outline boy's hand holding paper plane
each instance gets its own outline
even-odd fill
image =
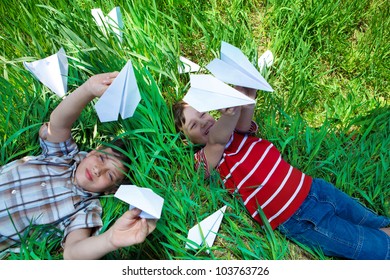
[[[101,122],[106,122],[118,120],[118,115],[121,115],[122,119],[132,117],[141,99],[141,97],[132,65],[130,61],[128,62],[105,92],[96,103],[95,106],[96,111]]]
[[[142,210],[140,217],[148,219],[160,219],[163,205],[164,199],[155,193],[151,189],[145,188],[141,188],[134,185],[121,185],[117,191],[114,196],[130,205],[130,209],[135,208]]]
[[[66,54],[62,47],[57,53],[43,59],[28,63],[29,62],[23,62],[23,64],[27,70],[29,70],[37,79],[60,97],[64,97],[67,91],[68,67],[68,62]]]
[[[222,42],[221,47],[221,59],[215,59],[209,63],[206,67],[213,75],[222,81],[230,84],[271,92],[274,90],[261,75],[259,71],[251,64],[247,57],[243,54],[241,50],[225,42]]]
[[[227,205],[221,208],[193,227],[189,230],[187,239],[191,240],[192,242],[186,242],[186,248],[190,248],[194,249],[198,248],[191,243],[193,242],[197,244],[198,246],[202,246],[205,241],[208,247],[212,247],[216,237],[216,235],[220,227]]]

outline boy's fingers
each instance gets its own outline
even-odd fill
[[[147,220],[148,226],[148,234],[149,234],[155,229],[157,224],[157,220],[155,219],[149,219],[151,220]]]
[[[109,73],[108,77],[112,79],[117,77],[119,73],[118,71],[114,71],[114,72]]]
[[[118,76],[119,72],[115,71],[115,72],[106,73],[102,82],[103,84],[110,85],[117,76]]]
[[[125,212],[125,213],[122,215],[128,219],[134,219],[138,217],[140,215],[141,211],[141,210],[137,208],[134,208],[130,210]]]

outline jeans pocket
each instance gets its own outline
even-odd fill
[[[291,217],[284,223],[279,226],[279,230],[284,234],[289,237],[291,237],[302,234],[303,233],[314,228],[316,225],[311,217],[306,215],[306,213],[310,213],[310,208],[311,202],[306,200],[302,206],[294,213],[292,217]]]

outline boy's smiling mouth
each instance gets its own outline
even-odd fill
[[[86,178],[90,181],[94,180],[93,179],[91,172],[90,173],[89,169],[86,169],[85,174]]]
[[[208,126],[204,133],[206,135],[208,135],[210,130],[214,124],[212,124],[214,123],[210,124],[210,126]]]

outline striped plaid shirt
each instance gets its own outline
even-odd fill
[[[73,230],[83,228],[91,228],[96,229],[93,234],[97,234],[102,225],[101,216],[102,210],[99,200],[93,197],[97,194],[84,191],[73,183],[76,168],[79,162],[86,156],[86,152],[80,152],[72,138],[65,142],[59,143],[53,143],[40,139],[42,154],[34,157],[26,157],[12,162],[0,168],[0,251],[20,241],[19,234],[24,232],[30,225],[53,224],[64,232],[64,237]]]
[[[231,193],[238,193],[247,209],[253,218],[261,224],[263,224],[259,212],[259,208],[262,211],[273,229],[274,229],[289,218],[300,206],[306,197],[310,189],[312,178],[306,175],[283,160],[280,153],[273,144],[263,139],[252,136],[257,130],[257,125],[253,121],[250,131],[246,134],[234,132],[225,148],[222,158],[217,167],[217,169],[223,180],[225,186]],[[203,149],[195,154],[196,169],[202,166],[206,171],[206,175],[209,175],[206,157]]]

